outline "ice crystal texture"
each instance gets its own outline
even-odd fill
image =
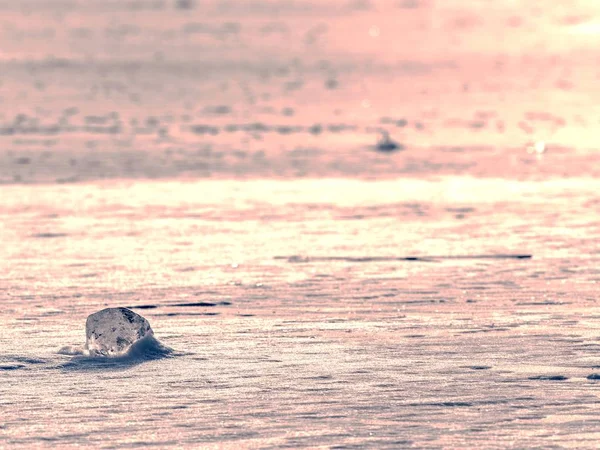
[[[148,336],[152,336],[153,332],[148,321],[143,317],[126,308],[120,307],[116,308],[108,308],[92,314],[87,318],[86,325],[86,347],[91,356],[117,356],[125,354],[135,343]]]

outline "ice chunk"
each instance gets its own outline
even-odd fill
[[[392,140],[389,134],[386,130],[380,130],[381,137],[380,138],[375,146],[376,150],[383,152],[391,152],[397,150],[403,150],[404,146]]]
[[[124,354],[137,342],[144,338],[153,336],[153,332],[148,321],[143,317],[126,308],[120,307],[116,308],[108,308],[92,314],[87,318],[86,325],[86,348],[91,356],[119,356]]]

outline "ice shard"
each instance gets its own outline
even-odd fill
[[[149,323],[145,318],[126,308],[122,307],[108,308],[92,314],[87,318],[86,325],[86,348],[91,356],[120,356],[126,354],[131,347],[142,339],[153,336],[153,332]]]

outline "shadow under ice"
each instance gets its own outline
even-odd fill
[[[113,357],[103,356],[75,356],[69,361],[59,366],[61,369],[69,371],[87,371],[110,370],[122,370],[150,361],[174,357],[178,354],[172,349],[164,345],[151,335],[135,343],[125,354]]]

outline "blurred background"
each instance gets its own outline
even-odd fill
[[[527,178],[554,175],[596,175],[600,94],[597,44],[600,31],[600,3],[588,0],[565,0],[541,4],[522,0],[108,0],[24,0],[0,2],[0,183],[69,182],[108,178],[390,177],[435,174],[451,174]],[[384,154],[375,147],[383,131],[388,133],[397,150]]]

